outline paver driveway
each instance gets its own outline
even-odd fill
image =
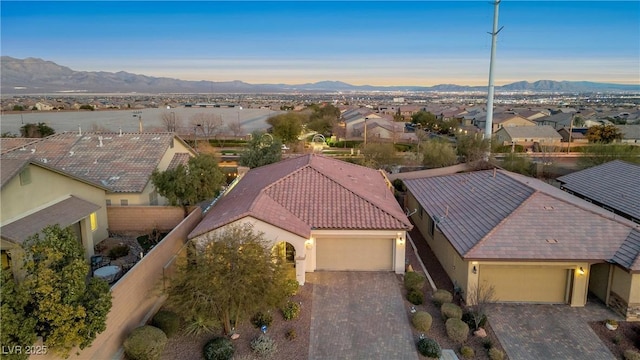
[[[607,360],[616,359],[589,326],[588,322],[602,320],[609,318],[622,319],[597,301],[591,301],[584,307],[572,307],[565,305],[493,304],[488,312],[491,326],[501,343],[510,359],[524,360],[555,359],[569,360],[573,359],[580,360]]]
[[[330,360],[343,359],[404,359],[409,360],[418,358],[411,330],[396,275],[392,273],[374,272],[317,272],[308,274],[306,280],[313,283],[313,304],[310,336],[309,359],[314,360],[326,359]]]

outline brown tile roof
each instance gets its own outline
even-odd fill
[[[174,169],[179,165],[183,165],[186,166],[188,162],[191,157],[190,154],[186,153],[175,153],[173,157],[169,165],[168,164],[167,170]]]
[[[23,160],[13,159],[15,160],[2,160],[0,163],[0,178],[1,176],[0,188],[4,187],[10,180],[19,174],[29,161]]]
[[[106,186],[113,192],[142,192],[149,180],[152,172],[158,165],[162,157],[171,145],[175,136],[171,133],[105,133],[99,134],[87,133],[80,137],[77,133],[68,132],[33,141],[23,147],[15,148],[2,154],[2,162],[8,159],[26,159],[38,161],[88,181]]]
[[[228,194],[221,198],[188,237],[192,238],[244,217],[251,216],[301,236],[308,237],[312,229],[410,229],[411,225],[386,184],[382,174],[375,170],[318,155],[305,155],[284,160],[277,163],[250,170]]]
[[[70,197],[39,211],[3,226],[0,230],[2,238],[16,243],[21,244],[29,237],[39,232],[47,226],[57,224],[63,227],[71,225],[88,216],[92,213],[100,209],[100,206],[71,195]]]
[[[634,229],[629,235],[625,241],[620,247],[614,256],[613,260],[617,263],[635,272],[640,272],[640,229]]]
[[[524,260],[595,260],[616,261],[615,254],[620,253],[621,248],[637,225],[539,180],[501,170],[494,172],[490,170],[427,178],[406,180],[405,184],[429,215],[436,219],[437,227],[447,238],[462,257],[468,259]],[[633,256],[627,251],[623,251],[622,255]]]
[[[3,153],[12,149],[21,147],[31,142],[36,141],[39,139],[27,138],[0,138],[0,153]]]

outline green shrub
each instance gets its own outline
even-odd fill
[[[268,312],[257,312],[251,319],[251,323],[257,328],[261,328],[263,325],[270,326],[273,320],[273,319],[272,315]]]
[[[427,332],[429,331],[432,324],[432,317],[428,312],[422,311],[418,311],[413,315],[412,320],[412,325],[418,330],[422,332]]]
[[[460,352],[461,356],[465,359],[472,359],[475,355],[475,351],[469,346],[462,346],[460,350]]]
[[[184,331],[185,334],[191,336],[196,336],[207,333],[212,334],[215,330],[217,326],[215,321],[209,318],[207,318],[201,315],[197,315],[187,319],[185,324]]]
[[[441,313],[445,321],[448,319],[452,318],[461,319],[462,317],[462,310],[458,305],[451,303],[445,303],[441,305]]]
[[[489,349],[488,354],[490,360],[503,360],[504,358],[504,353],[500,350],[498,348],[492,347],[494,348]]]
[[[108,255],[111,259],[115,259],[128,255],[130,250],[128,246],[126,245],[119,245],[109,250]]]
[[[629,349],[624,352],[624,359],[627,360],[640,360],[640,352],[630,349]]]
[[[293,279],[287,279],[285,285],[285,293],[286,297],[290,297],[291,296],[296,295],[299,289],[299,284],[297,280]]]
[[[294,340],[297,336],[295,329],[291,328],[290,329],[289,328],[285,334],[285,338],[290,341]]]
[[[407,300],[411,303],[415,305],[421,305],[424,301],[424,295],[422,291],[414,289],[409,292],[407,296]]]
[[[419,339],[417,343],[417,348],[420,353],[424,356],[431,358],[440,358],[442,352],[440,347],[436,340],[429,338]]]
[[[167,343],[167,337],[163,331],[155,327],[146,325],[134,329],[125,340],[123,345],[125,353],[128,359],[133,360],[154,360],[159,359]]]
[[[179,316],[175,313],[171,311],[165,310],[160,310],[152,319],[151,325],[156,327],[160,329],[165,333],[167,337],[173,336],[179,329],[181,324],[181,320]]]
[[[488,350],[492,348],[493,346],[493,341],[491,339],[487,337],[482,340],[482,344],[485,349]]]
[[[223,337],[214,337],[205,344],[203,348],[203,355],[206,360],[230,360],[233,358],[234,350],[233,344],[231,340],[227,338]]]
[[[300,306],[298,303],[290,301],[286,301],[288,302],[283,306],[281,310],[284,318],[286,320],[290,320],[294,319],[298,317],[300,312]]]
[[[413,271],[414,272],[407,272],[404,277],[404,284],[405,288],[409,291],[416,290],[422,290],[425,280],[424,276],[418,273]]]
[[[449,291],[442,289],[438,289],[433,295],[432,299],[434,304],[439,307],[444,303],[449,303],[453,301],[453,297],[451,293]]]
[[[460,343],[464,342],[467,338],[469,333],[469,329],[468,325],[461,320],[456,318],[451,318],[446,321],[445,325],[447,334],[450,339],[456,342]]]
[[[277,350],[277,345],[273,339],[266,335],[263,334],[251,341],[251,348],[254,353],[255,354],[261,357],[269,357],[273,355]]]
[[[474,330],[474,331],[479,329],[480,328],[485,326],[487,320],[487,316],[483,314],[477,314],[472,311],[465,311],[463,314],[461,319],[468,325],[470,329]]]

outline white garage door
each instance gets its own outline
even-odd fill
[[[494,287],[496,297],[498,302],[520,302],[543,303],[565,303],[567,290],[568,269],[564,268],[549,266],[496,266],[482,265],[480,268],[480,282]]]
[[[317,270],[332,270],[369,271],[393,271],[393,239],[380,238],[364,239],[351,238],[347,239],[343,238],[322,238],[316,240],[317,245],[316,254],[316,266]]]

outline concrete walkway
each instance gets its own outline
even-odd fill
[[[306,281],[313,283],[313,304],[310,335],[309,360],[362,359],[378,359],[382,360],[397,359],[409,360],[418,358],[417,352],[400,290],[400,285],[395,274],[379,272],[318,272],[307,274]]]
[[[549,359],[578,360],[588,359],[593,360],[607,360],[616,359],[589,326],[588,322],[603,320],[609,318],[622,319],[598,301],[591,301],[584,307],[578,308],[565,305],[492,304],[488,313],[491,326],[501,343],[510,359],[527,360]]]

